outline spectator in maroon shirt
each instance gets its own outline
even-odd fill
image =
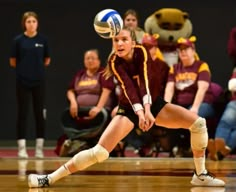
[[[196,38],[197,37],[193,36],[189,39],[181,38],[177,41],[178,52],[179,56],[179,62],[171,67],[169,72],[168,81],[166,87],[164,99],[169,102],[173,102],[174,103],[182,106],[188,109],[192,112],[198,114],[198,115],[207,119],[209,118],[213,118],[215,113],[214,108],[212,103],[214,98],[212,92],[210,88],[211,80],[211,73],[208,65],[205,61],[197,60],[195,56],[196,54],[195,43]],[[185,138],[189,141],[190,135],[186,130],[176,130],[181,136],[179,137]],[[180,150],[189,150],[190,146],[187,146],[185,140],[181,147],[184,147]]]
[[[69,140],[82,140],[88,147],[94,144],[97,140],[100,134],[97,134],[97,129],[95,129],[99,124],[103,122],[103,114],[106,114],[107,118],[107,124],[110,119],[110,114],[113,107],[117,104],[115,98],[114,94],[114,90],[115,86],[112,78],[106,79],[102,74],[105,68],[101,66],[101,62],[99,57],[99,53],[97,49],[89,49],[84,54],[84,69],[79,70],[75,75],[69,85],[67,92],[67,98],[69,102],[69,107],[63,113],[61,119],[62,126]],[[78,152],[79,149],[70,154],[65,151],[65,145],[61,146],[63,139],[58,145],[55,152],[61,156],[71,156],[74,152]],[[81,131],[73,135],[73,138],[70,138],[72,134],[71,135],[70,130],[75,131]],[[66,141],[63,143],[67,145],[67,151],[69,151],[68,141]],[[81,133],[83,136],[81,139]]]

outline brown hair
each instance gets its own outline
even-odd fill
[[[25,21],[30,17],[34,17],[38,22],[38,16],[35,12],[31,11],[27,11],[29,12],[25,12],[22,17],[21,24],[23,30],[25,31],[26,29],[25,25]]]
[[[129,9],[124,13],[123,18],[124,19],[129,15],[134,15],[132,16],[136,17],[137,21],[139,21],[138,13],[133,9]]]

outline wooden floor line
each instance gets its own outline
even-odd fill
[[[47,174],[51,173],[66,162],[67,162],[69,158],[36,159],[32,158],[25,160],[14,158],[5,159],[0,159],[0,191],[19,192],[76,192],[80,191],[93,192],[147,192],[236,192],[236,170],[235,161],[225,160],[220,162],[206,161],[206,165],[209,171],[219,178],[226,182],[226,186],[222,188],[217,187],[195,187],[190,184],[192,179],[194,166],[192,159],[172,159],[168,158],[164,159],[156,158],[128,158],[122,159],[116,158],[110,159],[102,163],[99,163],[90,167],[83,171],[79,171],[67,177],[63,178],[49,187],[45,188],[35,189],[36,188],[29,189],[28,184],[28,175],[32,173],[41,174]]]
[[[193,174],[193,170],[181,170],[177,171],[169,170],[164,171],[156,170],[145,171],[141,170],[137,171],[111,171],[113,170],[107,171],[108,170],[103,171],[95,170],[97,171],[91,170],[92,171],[87,170],[89,171],[80,171],[72,175],[94,175],[99,176],[104,175],[117,176],[121,175],[126,176],[172,176],[185,177],[192,176]],[[214,175],[220,176],[221,177],[225,176],[230,177],[236,177],[236,172],[231,170],[231,172],[230,174],[228,169],[228,172],[226,169],[225,171],[221,170],[222,171],[214,171]],[[17,175],[19,171],[19,170],[0,170],[0,175]],[[27,175],[33,173],[38,173],[34,170],[27,170],[25,174]],[[42,172],[45,174],[49,174],[53,172],[55,170],[47,170]]]

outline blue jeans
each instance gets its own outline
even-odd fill
[[[189,147],[190,141],[190,134],[189,130],[183,129],[178,129],[174,130],[171,130],[172,133],[171,138],[172,145],[176,145],[176,142],[178,146],[182,148],[188,149],[190,146]],[[215,111],[213,105],[208,103],[201,103],[200,108],[199,106],[198,114],[199,116],[204,118],[207,119],[213,118],[215,114]],[[215,133],[209,133],[209,129],[208,128],[208,133],[209,137],[214,137]],[[185,107],[187,109],[189,109],[193,106],[191,105],[189,106],[182,106]],[[176,136],[177,135],[179,136]]]
[[[232,149],[236,148],[236,101],[230,101],[226,106],[226,107],[219,122],[217,127],[216,132],[215,138],[223,138],[228,146]]]
[[[206,103],[201,103],[200,107],[199,108],[198,115],[201,117],[205,118],[206,120],[207,125],[208,129],[208,133],[209,139],[211,138],[215,138],[215,130],[217,125],[214,119],[215,119],[215,110],[212,104]]]
[[[207,119],[207,118],[211,118],[214,117],[215,113],[214,108],[212,105],[213,104],[205,103],[201,103],[200,107],[199,108],[198,114],[199,116]],[[189,109],[193,106],[189,106],[188,109]]]

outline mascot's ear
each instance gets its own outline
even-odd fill
[[[183,12],[183,17],[184,19],[188,19],[189,18],[189,14],[187,12]]]
[[[156,18],[159,19],[161,18],[161,13],[158,13],[158,11],[155,15]]]

